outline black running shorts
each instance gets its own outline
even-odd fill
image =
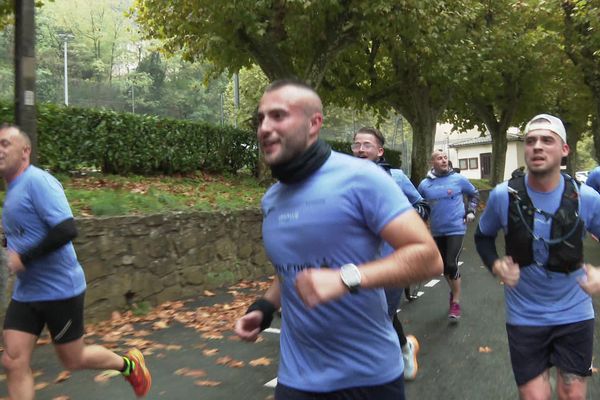
[[[450,235],[448,236],[438,236],[434,237],[437,246],[443,261],[444,271],[444,275],[451,280],[456,280],[461,277],[459,266],[458,268],[459,257],[463,247],[464,235]]]
[[[278,400],[405,400],[404,385],[404,379],[402,375],[393,381],[386,384],[375,386],[357,387],[339,390],[332,392],[307,392],[298,390],[278,383],[275,390],[275,399]]]
[[[591,375],[591,371],[593,348],[594,319],[575,323],[555,326],[523,326],[507,325],[508,340],[513,371],[517,385],[521,386],[541,374],[550,367],[555,366],[562,371],[584,377]]]
[[[54,343],[61,344],[67,343],[82,337],[84,333],[84,303],[85,291],[82,294],[68,299],[52,301],[30,302],[22,302],[12,299],[7,310],[4,323],[4,330],[10,329],[29,333],[39,337],[46,324]]]

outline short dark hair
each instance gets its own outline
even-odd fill
[[[355,138],[357,134],[361,133],[374,135],[381,147],[383,147],[385,143],[385,139],[381,131],[373,127],[362,127],[354,134],[354,138]]]
[[[265,93],[277,90],[283,87],[288,86],[292,86],[302,88],[310,91],[314,93],[318,96],[317,92],[311,85],[304,81],[297,78],[288,78],[276,80],[270,83],[265,89]]]

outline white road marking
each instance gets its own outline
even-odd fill
[[[280,334],[280,329],[274,328],[268,328],[264,330],[264,332],[278,334]]]
[[[432,280],[425,284],[424,287],[432,287],[436,285],[436,284],[440,282],[440,280],[438,279],[432,279]]]
[[[464,262],[463,261],[459,261],[458,264],[459,268]]]
[[[275,388],[277,384],[277,378],[275,378],[270,381],[264,384],[265,387]]]
[[[424,293],[423,291],[418,291],[416,295],[417,297],[421,297]]]

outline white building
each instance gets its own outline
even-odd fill
[[[449,159],[455,168],[460,168],[461,174],[470,179],[487,179],[491,177],[492,138],[488,131],[482,136],[480,132],[475,129],[465,132],[452,132],[452,125],[448,124],[438,124],[436,128],[436,135],[434,148],[446,151]],[[523,137],[518,128],[510,127],[507,133],[507,141],[508,139],[506,158],[504,177],[505,180],[510,178],[512,172],[519,167],[524,165],[524,154]]]

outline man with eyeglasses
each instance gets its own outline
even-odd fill
[[[594,328],[594,311],[590,294],[597,292],[600,269],[583,263],[583,238],[586,230],[600,237],[600,195],[587,185],[581,185],[560,170],[561,160],[569,154],[565,128],[560,119],[548,114],[541,114],[534,117],[525,127],[525,153],[526,173],[514,174],[512,179],[497,186],[491,193],[475,235],[476,248],[486,266],[504,285],[507,335],[513,371],[520,399],[548,399],[552,398],[549,369],[554,365],[557,369],[556,387],[559,399],[586,399],[587,379],[591,374]],[[495,245],[495,237],[501,228],[505,233],[506,256],[499,257]]]
[[[378,129],[370,127],[363,127],[354,134],[354,141],[351,147],[354,156],[374,162],[391,175],[423,220],[426,221],[429,214],[429,207],[405,174],[400,169],[392,169],[390,164],[384,159],[384,147],[385,139],[382,133]],[[419,350],[419,342],[414,335],[406,336],[397,314],[397,308],[403,292],[402,288],[386,288],[385,293],[388,306],[388,314],[391,318],[402,348],[404,367],[404,380],[415,380],[418,370],[417,354]],[[385,256],[393,253],[393,248],[386,243],[382,249],[381,256]]]

